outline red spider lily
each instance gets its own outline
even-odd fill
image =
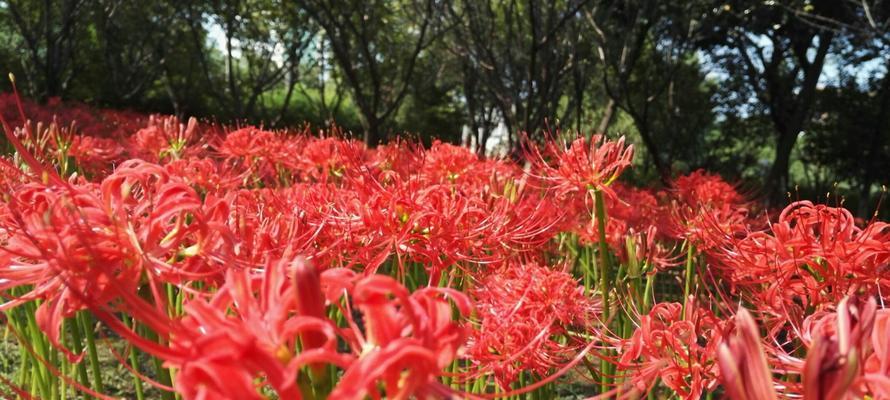
[[[568,148],[557,147],[556,141],[548,141],[543,152],[533,145],[529,146],[530,159],[543,180],[555,187],[559,193],[580,192],[585,194],[591,190],[602,190],[609,192],[608,187],[621,173],[624,169],[631,165],[633,154],[633,145],[625,146],[623,137],[616,141],[609,141],[603,136],[597,135],[588,140],[582,137],[575,139]]]
[[[423,151],[421,146],[416,143],[410,142],[396,138],[396,140],[387,143],[370,150],[370,158],[367,165],[377,172],[379,179],[383,180],[387,176],[409,176],[419,170],[422,162]]]
[[[887,224],[875,222],[863,228],[857,227],[848,211],[807,202],[798,202],[787,207],[770,229],[752,232],[740,239],[724,236],[722,248],[709,253],[721,275],[746,297],[770,307],[769,312],[781,320],[789,316],[798,316],[792,323],[799,325],[806,308],[835,304],[847,296],[859,293],[890,293],[890,281],[885,274],[890,253],[890,231]],[[767,325],[773,326],[779,323],[775,321]]]
[[[658,192],[649,189],[632,187],[618,183],[612,185],[615,196],[606,200],[610,220],[621,220],[638,232],[648,231],[650,227],[655,227],[659,240],[669,239],[668,232],[670,224],[670,210],[666,202],[668,195],[662,191]]]
[[[719,379],[726,391],[728,397],[734,400],[776,400],[777,396],[772,381],[772,375],[761,341],[755,321],[747,310],[740,308],[735,317],[735,334],[727,338],[725,342],[721,344],[718,350],[718,359],[720,371]]]
[[[76,162],[78,167],[84,168],[88,172],[95,174],[101,174],[110,171],[109,166],[121,161],[126,149],[113,139],[79,135],[73,137],[68,152],[69,156],[73,158]]]
[[[216,147],[219,154],[225,158],[226,162],[241,169],[245,178],[244,184],[261,184],[265,186],[278,186],[281,178],[288,180],[295,176],[300,177],[298,168],[304,166],[300,161],[299,152],[312,140],[304,136],[285,137],[275,132],[262,130],[251,126],[232,131],[226,134],[224,140]],[[247,182],[248,177],[256,182]]]
[[[637,259],[643,262],[647,265],[651,265],[660,271],[680,264],[681,260],[679,255],[674,254],[674,248],[668,247],[662,242],[657,240],[659,233],[655,226],[650,226],[644,233],[629,232]],[[627,250],[623,248],[619,255],[625,263],[627,259]]]
[[[890,310],[886,309],[881,309],[876,312],[874,325],[871,337],[873,352],[865,361],[864,366],[865,379],[870,390],[876,399],[890,399]]]
[[[7,243],[0,250],[0,289],[31,286],[29,292],[3,305],[4,309],[35,299],[46,300],[37,310],[38,324],[55,346],[64,349],[59,342],[59,328],[62,319],[88,307],[85,301],[95,304],[105,304],[116,298],[116,291],[121,288],[134,291],[141,273],[137,250],[132,247],[126,232],[111,222],[92,186],[72,185],[67,188],[49,187],[38,184],[29,184],[17,188],[8,204],[10,212],[2,223],[9,237]]]
[[[27,121],[15,129],[14,136],[19,138],[23,147],[29,151],[29,155],[31,155],[42,163],[47,163],[55,161],[58,163],[62,162],[63,153],[69,148],[74,135],[73,129],[67,127],[63,128],[54,120],[48,123]]]
[[[168,181],[163,169],[155,165],[132,161],[123,164],[114,174],[103,180],[100,190],[94,186],[72,182],[59,185],[29,184],[16,188],[14,197],[9,199],[10,218],[4,221],[5,230],[10,236],[8,245],[1,250],[0,277],[3,289],[33,284],[28,293],[5,304],[4,309],[34,299],[46,300],[39,308],[37,314],[38,323],[55,346],[61,348],[58,331],[62,318],[70,316],[79,310],[105,306],[119,299],[122,293],[136,294],[142,273],[146,272],[158,308],[163,307],[165,296],[161,296],[154,276],[173,282],[188,276],[203,276],[208,271],[189,271],[170,264],[170,257],[204,257],[208,239],[219,240],[203,222],[200,213],[201,203],[193,190],[180,183]],[[128,307],[125,301],[120,307]]]
[[[104,176],[110,171],[113,164],[122,160],[126,149],[119,144],[119,140],[114,140],[109,138],[79,134],[75,123],[64,126],[54,117],[51,123],[38,122],[34,125],[29,121],[22,125],[17,135],[23,138],[25,147],[33,153],[42,162],[53,162],[64,172],[72,173],[74,169],[72,161],[76,163],[77,170],[86,174]]]
[[[731,185],[718,176],[705,173],[702,169],[678,178],[673,183],[669,193],[674,202],[661,214],[666,216],[664,233],[679,239],[691,240],[700,250],[705,251],[723,246],[727,239],[744,233],[751,227],[751,222],[748,218],[751,204]]]
[[[119,166],[114,173],[102,181],[102,197],[109,214],[117,224],[125,224],[127,233],[138,244],[142,259],[149,267],[150,276],[157,276],[165,281],[177,282],[185,278],[199,278],[219,273],[220,267],[196,271],[180,268],[185,265],[168,262],[171,257],[189,259],[196,257],[202,260],[222,261],[228,254],[222,253],[210,254],[208,249],[219,248],[215,242],[221,239],[216,231],[222,227],[208,225],[204,213],[202,201],[195,191],[183,182],[171,180],[164,167],[131,159]]]
[[[322,320],[326,318],[325,309],[325,298],[322,292],[321,285],[321,280],[317,269],[313,266],[299,258],[294,261],[294,275],[293,280],[295,287],[297,299],[296,304],[296,310],[299,315],[313,317]],[[302,334],[300,337],[301,348],[305,351],[309,351],[323,347],[328,339],[322,333],[318,332],[309,331]],[[322,364],[313,364],[312,366],[316,376],[321,376],[325,371]]]
[[[673,194],[681,203],[698,208],[704,205],[735,205],[740,206],[746,203],[745,197],[738,193],[737,187],[730,184],[717,175],[710,174],[702,170],[697,170],[689,174],[677,178],[672,184]]]
[[[187,124],[182,124],[178,118],[171,116],[166,117],[160,116],[151,116],[146,127],[141,129],[130,138],[130,151],[134,157],[142,158],[148,161],[157,162],[162,160],[179,159],[194,155],[206,146],[199,144],[198,124],[196,118],[190,118]]]
[[[608,218],[606,228],[606,241],[609,247],[622,263],[628,264],[630,255],[627,246],[632,246],[637,261],[653,266],[660,271],[680,264],[680,256],[675,254],[675,248],[658,239],[662,236],[656,226],[652,225],[644,227],[642,231],[637,231],[636,228],[630,227],[626,221],[614,218]],[[599,242],[599,226],[589,220],[576,229],[581,243],[585,245],[591,245]]]
[[[336,353],[336,331],[330,321],[324,318],[324,305],[318,301],[320,282],[317,274],[309,272],[312,268],[298,259],[292,262],[286,258],[267,264],[261,274],[255,274],[246,269],[228,271],[225,286],[209,301],[198,299],[190,301],[185,307],[187,316],[171,337],[170,349],[180,354],[177,361],[168,361],[168,365],[179,369],[176,380],[176,388],[187,399],[258,399],[265,398],[257,392],[259,386],[269,385],[281,398],[300,398],[296,377],[300,367],[309,363],[323,361],[345,366],[350,362],[350,357]],[[294,354],[298,337],[302,337],[303,348],[301,353]],[[293,269],[293,278],[288,278],[287,268]]]
[[[360,170],[360,167],[366,165],[368,154],[364,143],[353,140],[344,140],[331,137],[326,138],[306,138],[302,144],[300,154],[295,161],[281,160],[294,171],[298,171],[300,180],[306,182],[334,182],[339,180],[346,174]]]
[[[517,165],[489,159],[480,159],[478,155],[466,148],[435,141],[430,149],[422,153],[422,165],[419,175],[429,182],[435,184],[450,184],[469,194],[473,194],[476,190],[484,188],[490,183],[493,177],[516,177],[521,174]]]
[[[546,248],[547,243],[559,232],[568,230],[568,226],[574,219],[576,210],[563,210],[551,199],[541,199],[534,191],[526,191],[521,188],[511,189],[509,196],[501,196],[489,201],[487,206],[480,206],[480,211],[487,209],[488,216],[471,228],[470,233],[474,235],[464,252],[474,256],[463,258],[467,260],[485,260],[484,254],[498,255],[493,260],[503,260],[519,254],[526,254]]]
[[[705,390],[713,390],[717,382],[718,368],[716,364],[717,349],[722,341],[726,323],[714,316],[710,310],[700,307],[690,298],[684,314],[682,313],[683,305],[676,303],[660,303],[655,305],[649,313],[641,318],[640,325],[629,340],[624,340],[621,345],[621,355],[618,364],[619,369],[627,372],[629,380],[637,392],[646,393],[660,377],[664,384],[685,399],[698,399]]]
[[[428,151],[424,153],[423,168],[423,174],[432,181],[438,183],[456,183],[466,181],[469,173],[476,173],[475,167],[481,162],[478,155],[466,148],[436,141]]]
[[[197,191],[203,193],[223,193],[237,189],[246,176],[242,173],[238,172],[228,164],[223,163],[219,163],[212,159],[208,158],[202,158],[192,157],[186,159],[174,160],[164,165],[165,168],[171,176],[189,184]]]
[[[353,302],[362,313],[366,328],[365,334],[356,330],[351,346],[358,354],[358,360],[346,370],[339,384],[331,394],[332,399],[345,399],[360,398],[368,395],[377,398],[376,383],[382,383],[388,398],[406,398],[413,394],[439,397],[452,391],[435,379],[442,374],[443,369],[455,359],[465,339],[465,329],[458,323],[452,320],[454,313],[453,303],[460,315],[468,315],[472,307],[467,297],[458,291],[438,288],[428,288],[409,294],[407,290],[390,277],[376,275],[357,281],[352,291]]]
[[[250,159],[266,157],[273,151],[273,147],[277,144],[277,140],[273,132],[261,130],[255,127],[245,127],[228,133],[225,138],[219,149],[220,154],[227,157],[241,158],[248,162],[253,161]]]
[[[553,371],[570,362],[587,343],[584,337],[597,337],[601,307],[595,300],[585,295],[583,287],[569,274],[533,263],[517,264],[510,263],[498,271],[491,271],[471,293],[476,300],[478,324],[471,337],[468,357],[473,366],[472,376],[492,374],[502,388],[508,389],[522,371],[533,371],[540,377],[548,376]]]
[[[391,255],[395,255],[401,268],[405,261],[435,260],[438,254],[427,246],[432,236],[438,234],[440,228],[444,236],[455,224],[440,224],[435,220],[443,214],[426,202],[442,200],[437,195],[442,191],[436,188],[425,188],[418,181],[408,182],[396,181],[386,187],[381,186],[372,179],[361,185],[355,185],[357,190],[349,194],[345,193],[337,199],[337,205],[332,214],[332,222],[353,243],[356,250],[353,260],[363,265],[368,272],[372,273]]]
[[[463,263],[490,264],[517,253],[536,249],[552,238],[566,220],[562,215],[563,211],[540,199],[536,193],[526,193],[514,186],[509,197],[498,194],[484,194],[478,191],[467,193],[449,184],[428,184],[419,179],[404,180],[401,176],[392,175],[384,183],[368,176],[348,179],[351,189],[344,189],[332,200],[336,203],[327,222],[349,243],[346,248],[355,249],[350,254],[353,262],[364,266],[366,271],[372,272],[392,255],[401,272],[407,262],[426,265],[431,280],[438,281],[440,272],[453,265]]]
[[[470,302],[459,292],[446,289],[425,289],[411,293],[389,277],[373,276],[355,281],[354,275],[330,269],[320,276],[312,268],[298,259],[290,264],[293,279],[287,279],[285,269],[288,263],[287,258],[267,264],[261,275],[242,270],[228,270],[225,286],[210,300],[194,299],[186,305],[187,317],[171,335],[171,349],[175,355],[168,365],[179,369],[176,386],[185,398],[261,398],[257,391],[258,387],[267,385],[283,398],[300,398],[296,377],[301,366],[309,365],[320,372],[321,363],[331,363],[346,370],[331,395],[331,399],[351,399],[368,395],[377,396],[377,383],[382,383],[388,398],[406,398],[411,395],[440,396],[452,391],[435,380],[455,358],[464,340],[464,329],[453,320],[453,303],[462,315],[470,312]],[[362,314],[365,330],[350,318],[349,329],[338,331],[352,348],[352,355],[337,352],[337,330],[325,316],[322,292],[335,301],[345,292]],[[298,338],[302,344],[300,353],[294,352]]]
[[[70,126],[74,123],[78,133],[93,137],[101,137],[105,138],[120,137],[121,132],[132,133],[144,121],[145,117],[137,113],[124,111],[103,109],[98,110],[81,103],[73,102],[61,102],[59,98],[49,98],[45,104],[39,104],[28,99],[21,99],[14,93],[0,93],[0,109],[4,118],[13,126],[20,126],[24,124],[26,119],[42,122],[47,124],[55,120],[60,126]]]
[[[551,142],[528,150],[532,160],[528,172],[511,161],[483,158],[463,148],[438,142],[426,150],[419,143],[399,142],[370,149],[335,132],[284,131],[185,124],[174,118],[144,118],[53,101],[46,105],[9,103],[20,128],[27,113],[37,121],[15,131],[3,121],[17,155],[0,161],[0,292],[7,297],[2,310],[39,300],[37,322],[55,347],[61,347],[60,323],[77,311],[89,311],[121,339],[166,363],[175,373],[175,389],[186,398],[297,398],[306,394],[336,398],[433,398],[459,395],[439,381],[443,377],[455,385],[493,380],[505,390],[529,375],[535,383],[500,394],[508,397],[549,384],[583,360],[596,345],[615,349],[599,356],[617,366],[601,374],[614,389],[602,394],[633,397],[659,383],[690,399],[723,384],[728,397],[762,399],[789,397],[890,399],[890,313],[876,306],[889,300],[890,224],[856,222],[848,211],[799,201],[766,224],[750,218],[752,207],[733,185],[701,171],[677,179],[671,189],[656,191],[620,185],[614,180],[631,163],[632,147],[600,137],[566,143]],[[577,233],[582,243],[600,240],[590,211],[595,191],[603,192],[608,216],[604,236],[618,260],[615,294],[620,297],[638,262],[654,275],[678,262],[673,252],[677,239],[690,241],[700,288],[714,295],[707,304],[658,303],[647,316],[618,314],[609,326],[639,325],[630,338],[613,338],[600,319],[601,307],[564,268],[545,265],[574,257],[564,253]],[[715,313],[731,315],[736,302],[747,304],[762,326],[763,338],[747,310],[724,322]],[[159,338],[151,341],[120,321],[121,313]],[[168,304],[163,284],[185,305],[183,310]],[[398,281],[421,284],[428,278],[429,287],[411,292]],[[375,275],[375,270],[397,273],[396,279]]]
[[[332,262],[325,258],[325,249],[338,243],[341,239],[334,236],[335,232],[327,230],[329,217],[326,210],[337,192],[324,187],[305,186],[301,184],[287,189],[239,190],[218,198],[221,204],[226,204],[225,214],[214,218],[225,226],[233,235],[233,255],[248,265],[260,264],[268,257],[279,257],[285,248],[291,248],[294,252],[305,254],[321,267],[328,267]]]
[[[838,305],[836,312],[822,316],[817,315],[810,318],[810,323],[805,325],[806,333],[812,343],[808,350],[803,372],[803,393],[806,398],[819,399],[839,399],[851,397],[858,388],[853,384],[861,375],[861,362],[870,350],[870,341],[876,313],[876,301],[872,298],[863,304],[855,304],[845,297]]]
[[[774,371],[788,375],[801,375],[802,379],[789,379],[779,382],[775,386],[762,384],[771,379],[771,373],[765,363],[764,352],[757,334],[756,326],[750,316],[736,316],[737,336],[729,338],[728,344],[720,347],[721,379],[732,398],[753,398],[776,398],[772,388],[779,389],[782,396],[822,399],[861,398],[887,398],[888,371],[886,367],[886,351],[888,339],[886,327],[887,310],[878,310],[874,297],[863,300],[844,298],[834,311],[819,311],[806,318],[799,332],[795,334],[802,348],[791,351],[786,344],[772,344],[765,347]],[[806,354],[805,360],[798,359],[796,354]]]
[[[700,208],[676,204],[670,211],[671,219],[666,233],[671,237],[682,240],[687,240],[693,244],[701,251],[710,254],[712,250],[720,250],[740,237],[744,237],[755,226],[749,217],[749,209],[730,204],[719,206],[705,205]]]

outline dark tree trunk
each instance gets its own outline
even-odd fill
[[[367,146],[373,148],[380,144],[383,139],[381,129],[381,125],[380,121],[375,116],[371,115],[365,118],[364,136],[364,140]]]
[[[819,37],[819,44],[812,62],[806,59],[806,52],[796,55],[803,70],[803,81],[800,87],[799,94],[784,92],[776,92],[777,88],[787,87],[774,76],[773,81],[768,83],[772,93],[771,101],[783,98],[787,101],[779,101],[770,105],[770,113],[777,133],[776,152],[771,170],[765,182],[768,198],[768,205],[775,206],[782,204],[789,188],[789,171],[791,154],[800,133],[811,114],[815,100],[817,86],[834,34],[826,33]],[[774,70],[769,72],[775,74]]]
[[[771,169],[766,181],[767,199],[769,206],[778,206],[787,200],[789,177],[790,158],[800,130],[796,127],[787,127],[778,134],[776,145],[776,152]]]
[[[871,212],[876,211],[869,209],[875,205],[871,201],[871,188],[873,184],[879,177],[880,172],[874,168],[876,159],[881,156],[882,140],[885,130],[889,129],[887,123],[890,119],[887,114],[883,112],[875,116],[879,121],[871,126],[875,127],[869,131],[868,144],[864,155],[864,159],[860,159],[863,173],[860,179],[860,197],[857,209],[857,214],[863,218],[867,218]],[[890,110],[890,76],[885,75],[882,79],[882,82],[878,94],[880,101],[878,110]],[[890,66],[890,58],[885,65]]]
[[[637,123],[639,133],[646,149],[650,155],[656,170],[662,183],[669,187],[670,183],[671,177],[671,172],[669,167],[662,158],[660,154],[659,147],[655,140],[653,139],[648,127],[640,123]]]

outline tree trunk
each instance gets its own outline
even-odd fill
[[[624,109],[632,118],[645,147],[647,151],[650,155],[656,170],[662,183],[666,186],[670,186],[671,180],[671,174],[670,165],[665,163],[660,154],[660,149],[658,144],[653,138],[650,131],[647,114],[645,110],[641,113],[635,112],[635,109]]]
[[[614,117],[614,113],[616,105],[616,102],[610,98],[607,104],[603,114],[597,127],[596,133],[601,134],[605,134],[607,131]]]
[[[383,138],[381,132],[381,126],[379,119],[372,115],[373,116],[367,116],[364,118],[365,122],[365,127],[364,138],[365,144],[369,147],[373,148],[380,144]]]
[[[884,134],[884,130],[888,129],[887,124],[890,120],[886,113],[882,112],[875,116],[877,120],[876,123],[870,124],[875,128],[870,130],[869,134],[869,138],[864,157],[860,160],[862,167],[863,174],[860,179],[860,196],[857,213],[860,217],[867,218],[875,211],[870,208],[875,206],[871,201],[871,188],[873,183],[877,180],[876,173],[880,176],[880,171],[876,171],[874,167],[876,159],[881,156],[882,138]],[[890,110],[890,76],[885,74],[882,80],[878,95],[880,99],[878,110]],[[890,59],[886,59],[885,67],[890,67]]]
[[[782,130],[777,138],[776,151],[771,169],[766,181],[767,203],[771,206],[776,206],[786,201],[786,195],[788,191],[789,177],[790,157],[798,136],[800,130],[796,124]]]
[[[648,128],[638,125],[638,130],[644,145],[649,153],[661,181],[664,185],[669,186],[671,179],[671,172],[669,167],[660,156],[658,146],[652,138]]]

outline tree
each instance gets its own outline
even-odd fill
[[[399,131],[417,135],[424,144],[429,144],[435,139],[460,144],[462,129],[467,122],[464,116],[464,108],[460,94],[462,85],[459,61],[449,56],[445,41],[436,41],[418,60],[419,71],[424,71],[424,79],[413,79],[404,101],[394,118],[393,124]]]
[[[181,2],[181,15],[192,34],[193,47],[199,50],[197,54],[207,85],[206,89],[227,112],[230,117],[254,119],[261,114],[268,114],[268,110],[258,114],[258,108],[264,108],[263,96],[279,86],[287,79],[287,89],[280,113],[286,109],[296,84],[299,64],[314,35],[311,26],[298,10],[284,9],[274,2],[259,0],[221,0],[210,2]],[[214,60],[216,49],[207,46],[201,41],[206,40],[203,34],[204,24],[216,25],[222,33],[221,62]]]
[[[673,129],[671,121],[664,121],[658,126],[657,118],[681,116],[676,105],[677,76],[680,69],[698,68],[694,60],[695,40],[699,30],[702,4],[698,2],[661,2],[649,0],[623,0],[610,2],[600,2],[585,12],[585,19],[594,37],[592,42],[600,62],[599,69],[602,85],[609,100],[598,126],[599,131],[605,132],[610,124],[617,107],[631,116],[646,150],[658,174],[664,182],[668,182],[671,174],[670,151],[663,146],[665,136],[657,137],[660,129]],[[693,84],[683,88],[696,91],[699,85]]]
[[[491,104],[496,108],[500,119],[511,134],[519,130],[533,136],[542,130],[549,119],[554,119],[565,95],[574,93],[569,91],[572,68],[579,62],[576,50],[577,36],[571,26],[579,23],[581,11],[591,1],[587,0],[537,1],[519,2],[514,0],[456,1],[446,2],[445,17],[454,26],[451,39],[452,51],[463,60],[464,88],[472,130],[482,129],[484,133],[480,135],[480,147],[484,148],[489,131]]]
[[[403,101],[415,76],[418,60],[429,46],[440,37],[441,31],[434,13],[433,0],[399,0],[395,1],[373,0],[307,0],[301,4],[309,15],[323,28],[336,61],[361,115],[365,142],[373,146],[384,140],[386,125]]]
[[[768,197],[774,203],[781,202],[789,184],[789,170],[791,154],[801,133],[806,127],[812,112],[818,85],[828,54],[837,35],[836,31],[810,23],[798,16],[797,10],[825,18],[847,19],[842,8],[832,1],[801,1],[780,6],[772,2],[762,3],[738,2],[732,1],[717,10],[709,22],[710,33],[702,43],[730,77],[741,80],[739,97],[753,96],[758,102],[745,102],[741,113],[763,113],[769,116],[774,128],[775,153],[770,170],[765,180]]]
[[[83,92],[82,97],[89,97],[103,104],[122,105],[138,104],[144,96],[156,83],[163,73],[164,61],[164,49],[175,46],[175,30],[170,28],[175,23],[175,10],[166,3],[141,3],[122,0],[97,0],[87,4],[90,19],[89,24],[94,32],[94,39],[78,50],[93,62],[82,64],[81,73],[76,81],[78,91]]]
[[[886,171],[890,170],[890,98],[890,76],[887,72],[888,60],[882,71],[872,73],[864,83],[858,83],[856,77],[848,77],[842,85],[824,90],[819,93],[811,126],[805,137],[803,152],[805,164],[828,167],[835,182],[848,181],[858,192],[857,212],[862,216],[867,216],[874,204],[871,194],[874,188],[880,184],[888,184]]]
[[[7,0],[5,4],[9,18],[18,33],[18,38],[22,41],[18,44],[27,56],[27,63],[24,69],[26,82],[35,96],[42,99],[64,95],[77,72],[77,57],[80,43],[83,39],[84,18],[86,13],[84,0],[50,0],[39,2],[16,0]]]

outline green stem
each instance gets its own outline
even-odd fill
[[[19,370],[17,375],[16,382],[19,387],[25,388],[28,380],[32,377],[33,373],[31,373],[30,366],[31,358],[27,353],[23,346],[20,346],[20,360]]]
[[[642,307],[642,295],[641,291],[642,287],[642,274],[639,260],[637,259],[636,248],[636,243],[634,237],[628,237],[625,243],[628,261],[627,274],[630,281],[631,291],[631,295],[633,298],[633,303],[639,313],[641,312],[640,308]]]
[[[153,356],[153,362],[159,382],[166,386],[172,386],[173,379],[172,372],[166,368],[163,367],[163,361]],[[155,332],[149,329],[144,329],[144,336],[150,340],[163,345],[163,341],[158,336]],[[175,400],[176,398],[175,394],[165,390],[161,390],[161,397],[165,400]]]
[[[50,399],[60,398],[60,386],[65,379],[57,379],[53,374],[52,376],[56,382],[51,383],[50,390]],[[64,374],[64,366],[60,363],[59,357],[58,350],[52,349],[50,352],[48,361],[50,365],[57,366],[61,366],[61,373]]]
[[[90,365],[90,369],[93,376],[93,388],[97,393],[105,393],[103,381],[102,383],[101,370],[95,341],[94,330],[92,324],[92,317],[84,311],[78,315],[79,324],[86,339],[88,357]]]
[[[138,372],[139,370],[139,354],[138,350],[135,346],[131,346],[129,354],[129,359],[132,370]],[[144,391],[141,379],[135,374],[133,376],[133,380],[135,388],[137,400],[144,400]],[[130,328],[135,331],[136,327],[136,323],[135,319],[131,319],[131,324]]]
[[[517,389],[525,387],[527,385],[526,380],[526,372],[524,371],[519,373],[519,380]],[[518,399],[518,394],[517,397]]]
[[[642,315],[648,314],[651,307],[653,293],[655,274],[650,272],[647,276],[646,284],[643,297],[643,309],[641,313]]]
[[[596,218],[599,230],[599,250],[599,279],[603,310],[603,320],[608,322],[610,314],[610,307],[609,294],[610,290],[609,283],[609,277],[610,269],[608,253],[608,245],[606,241],[606,230],[607,220],[605,203],[601,190],[595,190],[594,194]]]
[[[75,316],[75,320],[70,320],[68,326],[72,341],[72,348],[75,354],[81,354],[83,350],[83,340],[78,321]],[[75,366],[78,375],[78,379],[81,384],[85,386],[89,386],[89,380],[84,362],[78,362]]]
[[[598,251],[599,259],[599,283],[602,300],[603,314],[603,320],[606,328],[608,328],[610,321],[609,277],[610,271],[608,248],[606,237],[607,216],[605,203],[603,195],[600,190],[594,190],[593,193],[595,205],[595,216],[597,221],[599,233],[599,247]],[[610,356],[610,350],[604,349],[605,356],[600,362],[600,367],[602,380],[601,385],[601,391],[604,392],[608,391],[611,384],[610,376],[611,366],[606,357]]]
[[[685,319],[687,306],[690,296],[693,278],[693,263],[694,247],[691,243],[687,243],[687,252],[686,265],[685,276],[684,297],[681,317]]]
[[[176,295],[174,289],[174,285],[166,282],[165,287],[167,299],[167,312],[173,317],[175,313],[176,305]]]
[[[591,291],[594,284],[593,281],[595,281],[592,252],[589,246],[585,246],[583,249],[584,259],[582,262],[583,268],[583,281],[585,289],[585,293],[589,294]]]
[[[656,378],[655,382],[647,393],[647,396],[646,396],[648,400],[657,400],[656,389],[660,380],[660,378]]]
[[[66,357],[62,357],[60,361],[61,361],[60,368],[61,375],[67,377],[73,370],[73,365],[67,361]],[[68,398],[67,394],[68,390],[67,379],[59,379],[59,399],[63,399],[63,400]],[[62,332],[64,332],[64,320],[63,322]]]
[[[39,384],[38,379],[38,374],[34,372],[33,371],[30,375],[30,387],[33,392],[35,388],[39,388],[42,393],[43,389],[42,386]],[[32,365],[32,370],[36,370],[36,366]]]
[[[39,328],[36,322],[36,310],[37,304],[32,302],[25,305],[27,316],[27,328],[29,343],[25,345],[30,345],[33,349],[37,357],[48,363],[50,360],[48,356],[49,352],[45,337]],[[32,380],[40,390],[41,395],[45,398],[49,396],[51,391],[50,386],[50,373],[42,362],[35,358],[32,363],[33,375]]]

